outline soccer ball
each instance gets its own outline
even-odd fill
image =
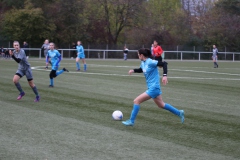
[[[117,110],[112,113],[112,118],[115,120],[122,120],[123,118],[123,113],[121,111]]]

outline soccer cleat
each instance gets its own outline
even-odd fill
[[[80,71],[80,69],[75,70],[78,71]]]
[[[46,69],[48,69],[47,65],[45,68]]]
[[[179,116],[181,119],[181,123],[183,124],[185,119],[184,114],[184,110],[180,110],[180,115]]]
[[[39,102],[40,100],[40,96],[36,96],[36,100],[35,98],[34,102]]]
[[[17,99],[17,100],[21,100],[22,98],[25,94],[23,91],[22,93],[20,93]]]
[[[54,86],[53,85],[49,85],[49,88],[53,88]]]
[[[63,68],[63,71],[70,72],[65,68]]]
[[[133,126],[134,125],[134,121],[133,123],[129,118],[129,120],[123,121],[122,122],[124,125],[129,126]]]

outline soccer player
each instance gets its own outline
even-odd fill
[[[163,51],[160,45],[158,45],[158,43],[155,39],[154,41],[152,51],[152,56],[153,56],[155,60],[160,61],[162,61],[162,55]]]
[[[47,55],[49,50],[49,41],[47,38],[44,42],[44,43],[41,48],[44,50],[44,53],[45,59]],[[46,61],[46,65],[45,69],[48,69],[48,64]],[[51,60],[49,63],[51,64]]]
[[[65,68],[61,69],[63,70],[57,71],[59,67],[61,59],[61,55],[58,50],[55,49],[55,44],[51,42],[49,45],[50,50],[48,52],[46,58],[46,62],[48,66],[49,60],[51,57],[52,69],[49,75],[50,79],[50,83],[49,87],[51,88],[54,87],[54,83],[53,78],[55,78],[61,74],[65,71],[70,72]]]
[[[124,59],[125,60],[127,60],[128,48],[125,46],[123,51]]]
[[[217,50],[216,45],[213,45],[213,53],[212,57],[214,64],[214,68],[218,68],[217,58],[218,56],[218,48]]]
[[[129,70],[129,74],[136,73],[143,73],[145,77],[148,89],[143,93],[134,99],[134,103],[130,118],[131,119],[122,122],[124,125],[129,126],[133,126],[135,122],[136,117],[139,111],[141,103],[148,100],[152,98],[159,108],[162,108],[171,112],[176,115],[180,117],[182,124],[184,121],[184,110],[179,110],[175,108],[171,105],[163,102],[161,94],[162,94],[162,91],[161,91],[159,79],[160,79],[157,67],[159,66],[163,67],[163,75],[162,82],[165,86],[167,83],[167,62],[163,62],[154,60],[148,57],[151,57],[151,51],[148,49],[143,48],[138,50],[138,56],[141,61],[141,64],[139,69],[135,69]]]
[[[76,64],[77,71],[80,71],[80,65],[79,61],[81,58],[84,65],[84,71],[88,70],[87,69],[87,65],[85,59],[84,49],[81,43],[81,41],[77,41],[77,48],[76,46],[77,51]]]
[[[20,93],[17,99],[18,100],[22,99],[22,98],[25,94],[25,93],[22,88],[19,82],[20,78],[22,78],[25,74],[28,81],[29,85],[32,89],[36,96],[36,98],[34,101],[34,102],[38,102],[40,101],[40,97],[38,93],[37,87],[35,85],[33,81],[33,77],[30,65],[27,60],[25,53],[23,49],[20,49],[20,45],[18,41],[14,41],[13,44],[14,49],[16,49],[12,52],[10,49],[9,52],[10,56],[19,64],[18,67],[18,69],[16,73],[13,78],[13,81],[16,87],[19,91]]]

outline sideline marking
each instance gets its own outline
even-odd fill
[[[240,77],[239,79],[235,78],[209,78],[193,77],[169,77],[167,78],[174,79],[184,79],[199,80],[223,80],[236,81],[240,81]],[[126,74],[127,75],[117,74],[113,74],[99,73],[83,72],[69,71],[69,73],[71,73],[76,74],[74,73],[81,74],[95,75],[108,76],[120,76],[124,77],[129,76],[139,77],[143,77],[143,75],[132,75],[134,74],[130,75]],[[45,66],[34,66],[36,67],[31,67],[31,69],[41,71],[49,71],[47,72],[51,71],[47,69],[48,70],[44,69],[40,69],[40,67],[42,68]],[[194,70],[189,70],[192,71]],[[214,71],[213,73],[215,73]]]

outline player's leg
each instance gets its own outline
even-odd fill
[[[145,92],[139,95],[139,96],[134,99],[134,103],[130,118],[131,119],[122,122],[124,125],[129,126],[133,126],[137,115],[139,111],[140,107],[140,104],[145,101],[149,100],[151,97]]]
[[[179,110],[171,105],[163,102],[162,97],[160,94],[158,97],[157,95],[157,97],[153,99],[155,103],[156,103],[158,107],[169,111],[174,114],[180,117],[181,118],[181,122],[184,123],[184,112],[183,110]]]
[[[44,49],[44,56],[46,61],[46,65],[45,69],[48,69],[48,61],[51,62],[49,61],[51,60],[47,60],[47,51],[46,53]]]
[[[50,75],[49,73],[50,83],[49,87],[54,87],[54,82],[53,78],[57,77],[56,76],[56,70],[51,70]]]
[[[34,102],[39,102],[40,100],[40,98],[37,87],[36,86],[33,81],[33,77],[31,69],[29,68],[26,72],[26,77],[28,81],[29,85],[32,89],[36,96],[36,100],[35,98]]]
[[[84,71],[88,70],[87,69],[87,66],[85,58],[85,56],[82,57],[82,62],[84,65]]]
[[[76,57],[76,65],[77,71],[80,71],[80,66],[79,59],[81,58],[78,57],[79,55]]]
[[[65,68],[63,68],[63,69],[56,72],[56,76],[58,76],[64,72],[67,71],[65,72],[70,72]]]
[[[214,67],[215,68],[218,66],[216,62],[216,56],[213,56],[212,59],[213,59]]]
[[[24,75],[19,69],[16,74],[15,74],[13,78],[13,82],[20,93],[18,97],[17,96],[17,100],[19,100],[25,95],[24,91],[23,91],[21,86],[19,82],[20,78]]]
[[[215,59],[215,63],[217,68],[218,68],[217,57],[216,55]]]

